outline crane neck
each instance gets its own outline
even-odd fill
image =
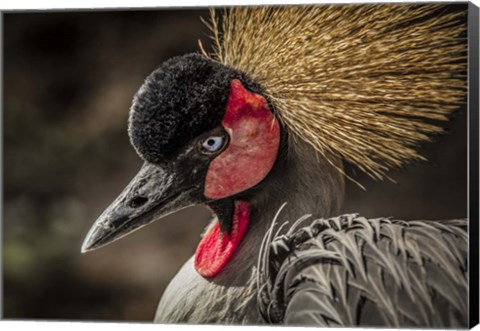
[[[232,278],[238,278],[240,273],[246,278],[256,264],[261,242],[271,227],[278,210],[283,204],[287,203],[273,227],[274,231],[286,221],[291,223],[308,214],[315,218],[323,218],[337,215],[340,211],[342,205],[344,193],[344,182],[342,174],[326,160],[314,152],[312,148],[298,140],[292,146],[281,153],[272,171],[260,185],[246,195],[231,201],[236,207],[240,202],[248,206],[248,220],[242,220],[249,226],[242,233],[240,240],[234,236],[230,236],[230,243],[224,243],[224,237],[218,234],[222,217],[231,217],[235,220],[237,208],[232,209],[232,214],[223,212],[229,208],[217,209],[223,211],[217,214],[218,220],[214,222],[214,227],[209,230],[203,238],[196,253],[205,256],[206,247],[210,250],[209,255],[219,257],[229,256],[226,261],[221,260],[222,268],[216,268],[213,273],[208,270],[207,274],[215,277],[210,279],[218,284],[232,284]],[[224,247],[235,250],[235,254],[217,249],[217,247]],[[201,264],[217,266],[219,259],[215,258],[210,262]],[[235,221],[232,234],[238,233]],[[201,255],[196,255],[196,262],[200,260]],[[215,240],[209,238],[213,233]],[[214,245],[208,242],[215,242],[219,244]],[[247,282],[244,278],[240,283]]]
[[[249,196],[236,197],[232,203],[237,206],[240,200],[249,204],[247,210],[242,208],[233,210],[233,217],[248,214],[247,228],[235,251],[226,261],[221,257],[231,253],[217,248],[229,246],[220,235],[216,236],[218,243],[207,238],[210,231],[214,234],[220,232],[220,225],[216,219],[207,230],[205,245],[201,245],[201,254],[209,255],[214,252],[215,259],[210,259],[217,263],[224,263],[221,271],[209,277],[202,276],[194,257],[185,264],[169,285],[159,305],[156,321],[163,323],[223,321],[238,324],[260,324],[264,322],[256,306],[258,287],[256,281],[258,273],[257,266],[262,241],[267,233],[278,210],[284,203],[288,203],[282,210],[276,226],[280,226],[285,221],[293,222],[306,214],[310,214],[314,217],[326,217],[338,214],[343,200],[344,182],[341,174],[324,159],[320,157],[299,139],[295,143],[289,144],[290,148],[281,148],[282,152],[270,174]],[[231,208],[226,201],[224,205],[217,205],[214,211],[218,218],[229,217]],[[241,233],[242,229],[234,222],[231,231]],[[232,244],[238,243],[235,237]],[[213,247],[213,251],[204,250]]]
[[[344,197],[344,177],[325,157],[321,156],[302,140],[291,137],[288,148],[284,148],[270,174],[248,202],[251,208],[251,224],[258,222],[266,223],[265,228],[269,227],[276,213],[283,203],[287,203],[282,212],[282,217],[292,222],[304,215],[309,214],[317,218],[334,216],[338,214],[342,208]],[[333,158],[332,163],[341,168],[342,164],[340,160]]]

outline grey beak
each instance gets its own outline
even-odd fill
[[[115,200],[99,217],[94,224],[87,235],[80,251],[87,252],[102,247],[160,218],[193,204],[194,202],[191,197],[191,190],[176,182],[176,172],[156,165],[145,163],[137,174],[122,192]]]

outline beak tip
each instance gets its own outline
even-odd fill
[[[98,239],[100,238],[97,226],[94,226],[87,235],[81,247],[81,254],[86,253],[92,251],[101,246]]]
[[[103,247],[119,238],[111,235],[110,228],[105,230],[105,226],[103,226],[97,221],[86,236],[80,250],[82,254],[99,249],[99,248]]]
[[[81,253],[83,254],[88,252],[94,249],[91,244],[89,238],[86,238],[86,239],[83,243],[81,247]]]

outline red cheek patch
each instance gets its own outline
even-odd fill
[[[272,168],[277,156],[280,140],[280,130],[278,122],[269,108],[266,100],[262,96],[246,90],[239,80],[232,80],[229,98],[225,115],[222,121],[222,125],[231,137],[228,147],[210,163],[206,177],[204,194],[207,198],[218,199],[227,197],[251,188],[263,180]]]

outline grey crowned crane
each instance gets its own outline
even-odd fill
[[[388,169],[422,157],[414,150],[418,143],[428,141],[428,135],[441,132],[437,122],[443,120],[464,101],[466,81],[465,7],[431,5],[387,4],[278,7],[231,8],[218,15],[213,11],[209,26],[213,33],[214,51],[209,55],[200,44],[201,53],[175,57],[165,62],[147,78],[135,97],[130,112],[128,131],[133,146],[145,162],[140,171],[93,225],[81,249],[85,252],[103,246],[175,211],[197,204],[208,206],[214,216],[202,237],[194,256],[188,260],[168,286],[158,306],[155,322],[163,323],[281,324],[355,326],[465,327],[467,323],[467,220],[429,221],[404,221],[386,218],[367,219],[358,215],[341,215],[345,181],[343,162],[348,162],[375,178],[382,179]]]

